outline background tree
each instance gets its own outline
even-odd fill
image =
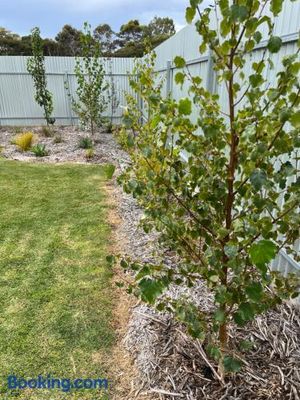
[[[96,41],[97,40],[100,44],[101,48],[101,52],[103,56],[111,56],[116,46],[115,38],[115,34],[110,25],[106,24],[99,24],[94,30],[93,35]]]
[[[56,41],[58,46],[59,55],[62,56],[78,56],[80,55],[81,47],[81,35],[80,31],[76,29],[70,25],[66,24],[62,29],[57,35],[55,38]]]
[[[225,371],[237,371],[242,365],[228,333],[234,325],[243,326],[260,314],[275,306],[291,296],[298,296],[299,278],[292,275],[285,277],[269,268],[270,262],[282,248],[296,259],[300,258],[293,246],[299,235],[300,184],[297,151],[300,147],[299,133],[300,123],[299,46],[297,53],[282,59],[282,71],[278,72],[274,84],[267,83],[265,70],[272,67],[271,55],[280,51],[282,40],[273,34],[273,24],[271,16],[276,17],[281,11],[283,1],[271,1],[270,16],[263,13],[268,1],[244,0],[216,2],[215,8],[218,12],[217,27],[212,28],[210,23],[214,7],[199,9],[200,0],[191,0],[186,12],[187,21],[192,22],[197,15],[196,29],[201,37],[200,50],[203,54],[208,48],[212,51],[217,79],[226,89],[226,107],[222,107],[219,95],[207,91],[202,85],[202,77],[191,75],[184,59],[178,56],[173,60],[178,71],[174,79],[178,85],[189,84],[189,96],[178,101],[161,96],[161,86],[154,72],[155,56],[147,57],[145,61],[137,64],[136,72],[141,79],[131,79],[131,86],[143,101],[148,111],[149,119],[144,125],[140,126],[141,112],[135,96],[128,95],[128,108],[124,121],[135,135],[125,129],[126,146],[131,155],[132,164],[121,178],[125,191],[137,198],[145,213],[143,224],[145,231],[153,229],[161,233],[161,242],[180,257],[177,267],[125,259],[120,264],[125,268],[131,268],[136,274],[136,282],[129,289],[143,300],[173,314],[186,325],[190,335],[203,341],[208,353],[218,361],[221,380]],[[212,310],[199,309],[186,298],[174,300],[162,294],[172,285],[192,287],[200,280],[204,281],[214,297],[214,306]],[[267,46],[260,59],[246,65],[254,46],[264,40],[260,30],[264,23],[268,29]],[[197,118],[192,117],[193,106],[197,113]]]
[[[105,99],[105,92],[108,86],[105,80],[105,70],[100,55],[101,55],[99,42],[95,41],[91,32],[91,27],[88,23],[84,23],[84,30],[80,36],[80,53],[82,57],[76,59],[75,73],[77,81],[77,87],[76,91],[77,99],[72,99],[74,111],[78,114],[82,126],[91,130],[92,136],[94,133],[96,128],[100,126],[102,122],[102,115],[108,105]]]
[[[14,55],[15,53],[19,53],[23,51],[22,47],[21,38],[19,35],[13,33],[2,27],[0,27],[0,55]]]
[[[93,37],[101,46],[101,52],[103,56],[112,57],[110,56],[121,57],[138,57],[144,55],[146,50],[145,40],[154,48],[175,33],[173,20],[169,18],[164,18],[156,17],[147,25],[142,25],[136,20],[132,20],[127,23],[122,25],[119,32],[116,34],[108,24],[101,24],[96,27],[93,32]],[[42,39],[44,54],[48,56],[80,56],[81,47],[80,40],[80,31],[70,25],[66,24],[56,36],[55,39],[47,38]],[[3,28],[0,28],[0,54],[5,55],[32,55],[31,46],[31,35],[22,37]]]
[[[118,39],[115,41],[118,47],[114,54],[115,56],[126,57],[139,57],[143,56],[144,52],[144,45],[143,41],[144,37],[144,27],[140,24],[138,20],[130,20],[129,22],[121,26],[120,31],[117,35]]]
[[[45,56],[59,56],[59,48],[58,44],[55,40],[46,38],[46,39],[43,40],[43,47]]]
[[[176,33],[173,19],[166,17],[155,17],[151,20],[149,24],[145,26],[144,31],[144,36],[150,39],[151,44],[153,49]]]
[[[53,105],[52,96],[51,92],[47,88],[47,83],[45,69],[45,60],[43,52],[43,45],[42,40],[40,34],[40,29],[37,27],[32,30],[31,40],[32,46],[32,54],[34,55],[27,60],[27,70],[32,76],[34,82],[35,90],[35,99],[39,106],[43,108],[45,117],[47,124],[54,124],[55,120],[51,116],[53,109]]]

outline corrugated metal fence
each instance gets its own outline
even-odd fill
[[[15,56],[0,56],[0,125],[19,125],[23,126],[40,125],[45,123],[43,116],[42,110],[36,103],[34,99],[34,90],[32,78],[26,69],[27,57]],[[74,73],[75,61],[75,57],[46,57],[45,63],[48,86],[53,95],[54,110],[53,115],[56,120],[58,125],[71,125],[77,123],[77,117],[72,108],[71,99],[68,94],[68,90],[65,84],[67,81],[71,96],[75,97],[76,83],[76,78]],[[114,122],[119,121],[122,114],[121,105],[125,103],[125,98],[124,93],[130,91],[127,73],[131,73],[133,66],[133,59],[127,58],[112,58],[103,60],[106,73],[106,79],[109,83],[113,81],[115,87],[116,95],[120,103],[114,113]],[[110,101],[105,115],[110,117],[112,113]]]

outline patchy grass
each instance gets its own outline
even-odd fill
[[[6,394],[15,395],[17,399],[101,399],[107,398],[103,392],[87,390],[69,395],[59,390],[22,390],[11,392],[6,388],[7,376],[11,374],[28,379],[40,375],[71,379],[82,378],[108,378],[108,361],[114,338],[112,324],[112,299],[111,273],[105,261],[110,230],[107,220],[107,201],[103,187],[106,178],[103,167],[88,165],[65,165],[31,164],[0,160],[0,347],[0,364],[1,368],[0,399]]]

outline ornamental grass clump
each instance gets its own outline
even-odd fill
[[[87,137],[81,137],[79,140],[78,147],[82,149],[92,149],[94,145],[93,144],[93,140],[91,138]]]
[[[22,151],[28,151],[32,146],[34,138],[34,134],[31,132],[25,132],[21,134],[16,136],[14,140],[14,144]]]
[[[186,12],[187,23],[196,20],[195,26],[199,34],[200,53],[212,54],[217,83],[224,85],[224,97],[208,91],[202,82],[202,77],[191,73],[185,59],[180,56],[174,58],[175,84],[189,88],[189,95],[178,100],[163,96],[162,85],[155,71],[155,54],[150,55],[137,64],[130,83],[135,95],[127,95],[128,107],[124,117],[123,143],[131,157],[131,163],[120,179],[126,192],[133,195],[146,212],[142,224],[145,230],[159,232],[161,243],[180,257],[177,267],[125,258],[121,262],[122,267],[135,271],[135,282],[127,289],[159,310],[170,312],[185,325],[191,337],[201,340],[209,356],[217,361],[222,381],[225,373],[238,371],[244,363],[228,332],[232,326],[244,326],[250,321],[289,298],[298,296],[299,278],[292,274],[285,276],[270,269],[270,264],[281,249],[299,260],[293,244],[299,237],[300,184],[297,151],[300,147],[299,132],[300,126],[299,43],[297,53],[283,58],[274,82],[267,81],[267,70],[273,68],[272,55],[278,53],[283,41],[273,34],[273,17],[278,17],[284,1],[217,1],[213,6],[200,10],[201,0],[191,0]],[[170,286],[195,287],[200,280],[206,283],[214,298],[214,311],[198,308],[186,298],[174,299],[163,295]],[[142,100],[149,118],[141,126],[142,114],[139,106]],[[254,46],[265,46],[254,60],[251,56]],[[210,25],[215,10],[218,15],[215,29]],[[264,43],[261,31],[264,26],[268,34]],[[270,15],[263,11],[270,2]]]
[[[95,152],[94,148],[87,148],[85,151],[85,157],[87,161],[89,161],[95,156]]]
[[[31,150],[35,155],[37,157],[41,157],[48,156],[49,154],[48,150],[47,150],[45,145],[43,144],[37,144],[31,148]]]

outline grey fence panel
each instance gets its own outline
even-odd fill
[[[34,100],[34,90],[32,78],[28,73],[26,69],[27,57],[9,56],[0,56],[0,125],[20,125],[25,126],[40,125],[45,123],[42,110]],[[62,125],[70,125],[78,122],[78,118],[72,109],[71,97],[76,98],[76,78],[74,73],[74,69],[76,61],[74,57],[46,57],[45,61],[47,80],[49,89],[53,94],[53,100],[54,108],[53,115],[57,122],[56,123]],[[109,83],[113,80],[119,101],[119,105],[114,114],[113,122],[119,122],[122,115],[122,108],[126,103],[124,94],[131,91],[129,85],[128,76],[131,72],[133,67],[133,60],[128,58],[112,58],[110,59],[103,59],[103,63],[106,73],[106,78]],[[112,117],[112,108],[108,98],[108,93],[106,93],[107,109],[103,116]],[[68,81],[69,91],[65,88]]]

